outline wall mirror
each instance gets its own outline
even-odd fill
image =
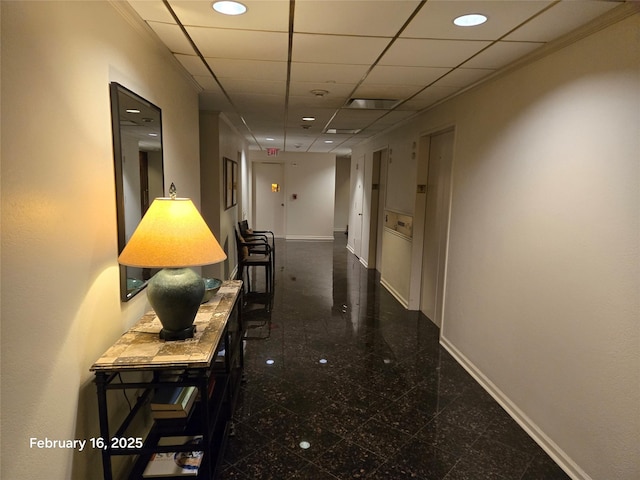
[[[118,83],[112,82],[110,86],[116,196],[117,207],[118,253],[122,251],[153,199],[164,196],[164,184],[161,109]],[[120,292],[122,301],[128,301],[145,287],[148,280],[155,272],[149,269],[137,268],[120,265]]]

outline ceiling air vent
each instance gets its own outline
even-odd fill
[[[357,98],[353,98],[348,101],[347,108],[362,109],[368,109],[389,110],[396,106],[400,101],[396,99],[371,99]]]
[[[325,133],[330,134],[350,134],[354,135],[359,133],[362,129],[342,129],[330,128],[325,131]]]

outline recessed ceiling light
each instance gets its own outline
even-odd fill
[[[487,16],[480,14],[469,14],[463,15],[458,17],[453,20],[453,23],[458,26],[464,27],[468,27],[480,25],[487,21]]]
[[[303,119],[301,120],[306,121],[315,121],[316,118],[312,116],[306,116],[301,118]]]
[[[126,112],[129,113],[138,114],[142,112],[138,109],[127,109]]]
[[[324,143],[326,144],[330,144],[335,143],[331,140],[325,140]]]
[[[266,137],[265,140],[268,141],[274,141],[274,138],[270,137]]]
[[[214,10],[222,14],[229,15],[240,15],[246,12],[247,10],[246,6],[241,3],[234,1],[217,1],[212,4]]]

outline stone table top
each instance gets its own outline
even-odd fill
[[[242,286],[242,282],[238,280],[224,281],[217,293],[211,300],[200,307],[194,321],[196,328],[194,337],[186,340],[166,341],[158,338],[162,326],[154,311],[147,312],[135,325],[121,336],[91,367],[91,371],[100,372],[162,368],[206,368],[210,365]]]

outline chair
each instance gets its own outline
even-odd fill
[[[235,229],[236,242],[238,258],[238,270],[236,278],[244,280],[245,269],[247,273],[247,281],[248,293],[252,293],[250,275],[250,267],[264,267],[265,271],[265,275],[266,293],[271,294],[273,287],[273,266],[272,251],[270,246],[267,242],[255,240],[251,242],[247,242],[239,232]]]
[[[274,261],[274,269],[275,267],[275,237],[273,232],[268,230],[256,230],[250,229],[248,225],[248,221],[246,219],[238,222],[238,226],[240,234],[248,243],[254,240],[261,240],[266,241],[270,245],[272,254],[272,258]]]

